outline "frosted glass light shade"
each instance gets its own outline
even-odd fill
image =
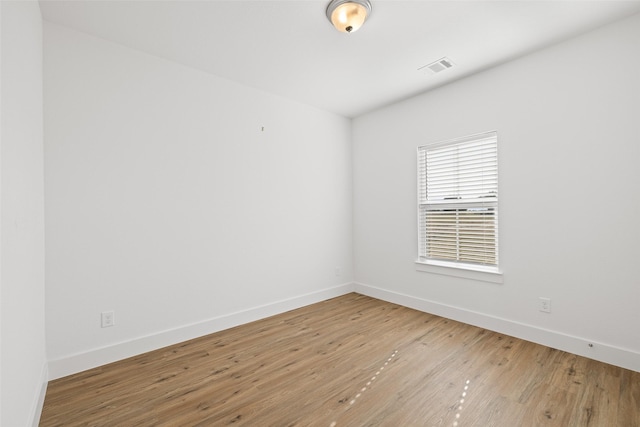
[[[332,0],[327,9],[327,17],[338,31],[349,33],[357,31],[364,23],[371,10],[371,5],[369,0]]]

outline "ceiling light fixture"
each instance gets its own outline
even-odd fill
[[[329,20],[338,31],[349,33],[357,31],[364,23],[371,11],[371,4],[369,0],[332,0],[327,7],[326,14]]]

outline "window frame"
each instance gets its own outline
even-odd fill
[[[498,184],[498,137],[496,130],[461,137],[417,146],[417,208],[418,242],[418,257],[416,261],[416,270],[497,283],[502,283],[502,273],[499,262],[499,230],[498,213],[499,209]],[[495,182],[488,184],[490,188],[495,191],[495,195],[485,200],[483,196],[478,196],[466,198],[459,196],[452,199],[447,197],[437,200],[428,201],[427,190],[427,171],[426,161],[427,151],[456,146],[463,147],[487,140],[493,145],[495,152],[491,159],[490,166],[495,168]],[[446,212],[444,208],[453,209],[467,213],[467,209],[488,209],[492,211],[493,233],[493,239],[495,264],[434,258],[428,257],[428,240],[426,220],[426,212]],[[461,222],[455,221],[455,228],[456,236],[460,235]],[[459,239],[455,239],[455,253],[460,251]],[[455,177],[459,180],[460,174],[454,172]]]

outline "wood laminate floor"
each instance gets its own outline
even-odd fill
[[[351,294],[49,382],[40,426],[311,426],[332,427],[389,426],[508,427],[531,426],[609,426],[640,427],[640,374],[550,348],[356,294]]]

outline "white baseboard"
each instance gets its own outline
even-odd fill
[[[26,425],[36,427],[39,425],[44,403],[49,377],[48,368],[48,364],[45,362],[43,365],[39,390],[37,392],[32,405],[31,416],[30,422]]]
[[[579,337],[574,336],[482,313],[472,311],[412,296],[378,288],[361,283],[354,283],[355,292],[382,300],[465,323],[515,337],[620,367],[640,372],[640,354],[633,351]]]
[[[66,376],[147,352],[251,322],[349,293],[354,291],[354,285],[350,282],[335,287],[274,302],[237,312],[224,315],[193,324],[188,325],[127,341],[54,360],[49,361],[49,375],[51,380]]]
[[[38,414],[34,421],[37,424],[44,399],[47,378],[52,380],[188,340],[230,328],[349,293],[354,292],[483,328],[628,369],[640,372],[640,354],[629,350],[554,331],[452,306],[359,283],[346,283],[335,287],[290,298],[173,329],[58,359],[49,361],[48,374],[45,367],[43,385],[40,400],[34,412]]]

